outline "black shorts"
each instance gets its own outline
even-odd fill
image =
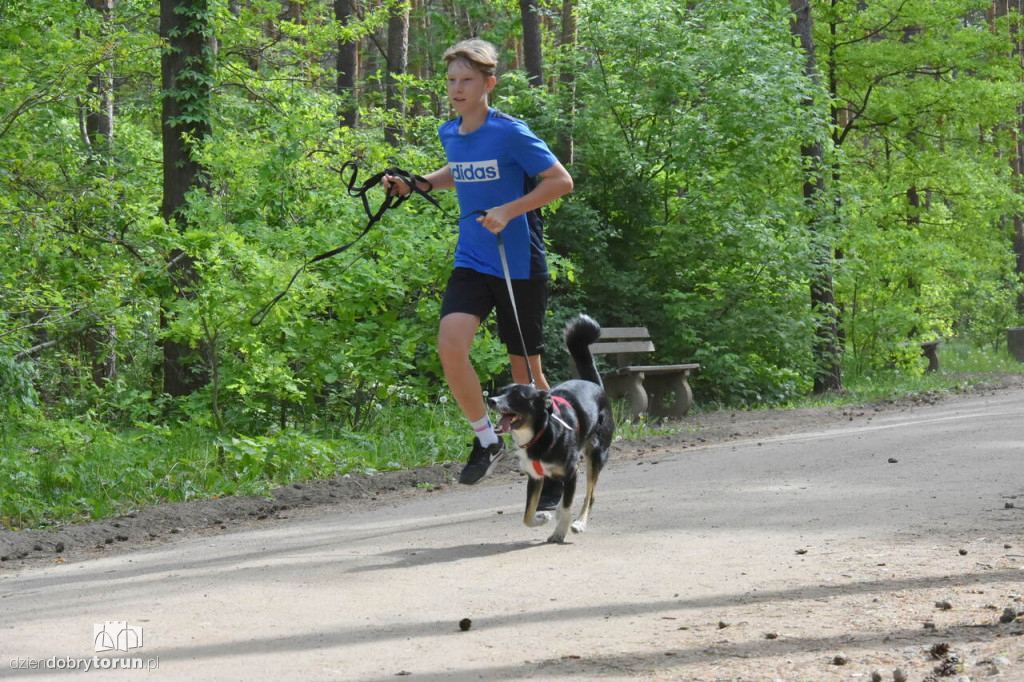
[[[548,292],[548,279],[511,280],[526,350],[523,352],[506,282],[503,278],[481,273],[468,268],[455,268],[449,279],[441,307],[441,318],[453,313],[464,313],[476,316],[483,322],[496,308],[499,337],[511,355],[529,356],[542,354],[544,350],[543,330]]]

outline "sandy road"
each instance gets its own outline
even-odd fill
[[[999,623],[1006,609],[1024,609],[1024,390],[965,397],[900,413],[858,418],[818,430],[660,453],[609,465],[601,481],[589,532],[561,546],[543,544],[548,529],[528,529],[519,522],[525,485],[498,481],[351,511],[307,516],[273,527],[188,539],[159,548],[0,576],[0,678],[128,680],[358,680],[549,679],[808,680],[870,679],[874,670],[890,681],[896,667],[921,681],[943,662],[927,653],[935,644],[950,644],[958,676],[1024,681],[1024,621]],[[144,634],[141,648],[95,653],[95,626],[124,621]],[[111,669],[135,658],[148,671]]]

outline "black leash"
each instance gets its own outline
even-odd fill
[[[516,305],[508,263],[501,233],[496,234],[499,253],[512,308],[517,327],[520,342],[523,352],[530,386],[536,388],[536,384],[530,363],[529,357],[524,338]]]
[[[337,255],[347,250],[367,234],[370,230],[382,217],[386,211],[400,205],[415,193],[426,199],[446,216],[452,217],[429,192],[433,189],[431,183],[421,176],[396,168],[389,168],[370,177],[357,188],[356,183],[358,172],[357,164],[353,161],[348,161],[335,171],[342,175],[351,166],[351,174],[347,183],[347,190],[350,196],[357,196],[361,199],[368,221],[361,233],[349,243],[318,255],[305,262],[293,275],[285,289],[250,318],[250,325],[256,326],[260,325],[274,306],[285,296],[301,273],[310,265]],[[501,232],[496,234],[500,258],[521,345],[531,386],[536,386],[517,310],[507,258]],[[376,211],[372,210],[366,193],[379,184],[384,176],[396,177],[410,187],[410,193],[402,195],[387,194],[385,200]],[[486,215],[486,211],[476,210],[468,215]],[[425,192],[417,184],[421,181],[429,186]]]
[[[389,168],[372,176],[356,187],[358,168],[354,161],[348,161],[335,171],[342,175],[351,167],[351,175],[347,182],[347,190],[350,196],[357,196],[361,199],[368,221],[361,233],[349,243],[318,255],[308,260],[296,271],[283,291],[251,317],[250,322],[252,326],[260,325],[274,306],[285,296],[301,273],[310,265],[337,255],[347,250],[367,234],[374,225],[381,219],[385,212],[400,205],[415,193],[423,197],[440,210],[447,214],[436,199],[427,193],[433,188],[426,179],[398,168]],[[379,185],[385,175],[398,178],[410,187],[410,193],[402,195],[388,193],[384,201],[376,211],[372,210],[367,195],[369,190]],[[425,192],[417,184],[422,181],[429,186]]]

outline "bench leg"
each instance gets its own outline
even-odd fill
[[[928,366],[926,371],[932,372],[933,371],[937,371],[939,368],[938,349],[937,345],[922,345],[922,355],[928,359]]]
[[[612,400],[622,397],[629,398],[632,420],[636,421],[648,410],[649,400],[643,385],[644,376],[641,372],[624,376],[604,377],[605,391]]]
[[[651,412],[652,416],[659,417],[682,418],[689,412],[693,401],[692,391],[688,384],[689,369],[673,374],[649,377],[646,382],[646,386],[650,395]],[[671,406],[667,405],[669,396],[675,396]]]

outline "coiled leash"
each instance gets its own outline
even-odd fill
[[[389,168],[372,176],[356,187],[358,168],[354,161],[347,161],[336,171],[340,174],[344,174],[347,168],[351,168],[351,175],[346,183],[349,196],[356,196],[361,199],[368,221],[361,233],[349,243],[318,255],[308,260],[296,271],[283,291],[251,317],[250,322],[252,326],[260,325],[274,306],[285,296],[301,273],[310,265],[337,255],[347,250],[367,234],[370,230],[381,218],[385,212],[400,205],[415,193],[423,197],[440,210],[447,215],[447,213],[436,199],[427,193],[433,188],[430,182],[421,176],[396,168]],[[411,188],[411,192],[404,195],[395,195],[388,193],[385,199],[376,211],[372,211],[366,192],[380,184],[382,178],[387,175],[400,179]],[[422,181],[429,186],[425,192],[417,184]]]
[[[426,199],[446,216],[452,217],[435,198],[428,194],[434,187],[423,177],[398,168],[389,168],[370,177],[357,188],[356,183],[358,168],[355,161],[347,161],[336,171],[342,175],[348,167],[352,169],[347,184],[347,190],[350,196],[357,196],[361,199],[368,221],[361,233],[347,244],[320,254],[306,261],[293,275],[284,290],[251,317],[250,322],[252,326],[260,325],[274,306],[285,296],[301,273],[310,265],[337,255],[347,250],[367,234],[388,210],[399,206],[415,193]],[[516,305],[506,253],[501,233],[496,234],[499,254],[521,345],[523,352],[530,386],[535,388],[536,384],[530,363]],[[387,194],[385,200],[375,212],[371,208],[366,193],[379,184],[384,176],[391,176],[400,179],[411,189],[410,193],[402,195]],[[475,210],[468,215],[486,216],[486,211]],[[428,190],[421,190],[417,184],[421,181],[428,185]]]

